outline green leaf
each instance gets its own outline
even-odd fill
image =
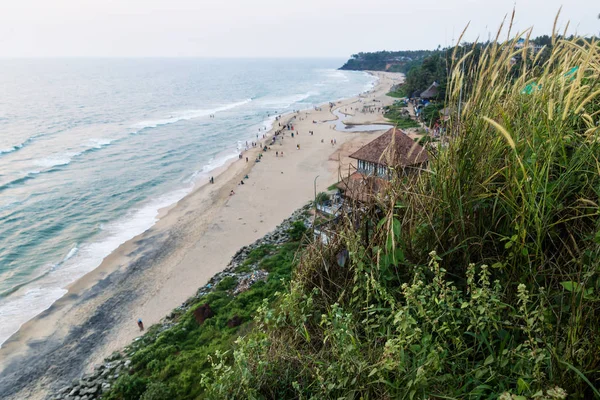
[[[594,241],[599,244],[600,244],[600,231],[598,231],[595,235]]]
[[[401,232],[401,224],[399,220],[395,218],[393,220],[392,226],[394,235],[396,238],[400,238]]]
[[[487,357],[484,362],[484,366],[486,366],[494,362],[494,357],[495,356],[491,355]]]
[[[394,238],[391,236],[393,235],[388,235],[386,243],[386,248],[388,252],[392,250],[394,246]]]
[[[566,290],[570,292],[574,291],[573,290],[574,284],[574,282],[570,281],[564,281],[560,283],[563,287]]]
[[[377,368],[373,368],[373,370],[369,373],[368,377],[370,377],[376,373],[377,373],[378,369]]]
[[[395,259],[396,263],[401,262],[403,262],[405,259],[404,254],[402,250],[403,249],[397,248],[395,252]]]
[[[517,382],[517,386],[520,393],[525,392],[523,391],[529,390],[529,386],[528,383],[521,378],[518,378]]]

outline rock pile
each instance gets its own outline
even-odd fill
[[[247,290],[255,283],[259,281],[266,281],[268,276],[268,272],[263,270],[257,270],[241,278],[237,286],[233,291],[233,294],[236,295],[241,293]]]
[[[289,231],[295,221],[302,221],[308,228],[310,224],[309,213],[312,204],[308,204],[302,208],[295,211],[290,218],[286,219],[273,231],[251,244],[240,249],[232,258],[227,268],[214,276],[204,287],[200,288],[195,296],[189,299],[167,316],[159,325],[158,329],[153,330],[155,336],[177,324],[176,317],[186,311],[202,297],[213,290],[223,279],[230,276],[235,277],[238,283],[236,288],[232,290],[233,294],[241,293],[258,281],[267,279],[269,273],[260,269],[257,263],[249,265],[243,272],[235,270],[244,263],[252,251],[261,246],[268,245],[279,245],[290,241]],[[85,374],[59,390],[54,392],[47,397],[48,400],[91,400],[100,399],[103,393],[108,391],[120,375],[129,373],[131,362],[129,357],[133,356],[138,347],[135,343],[141,338],[137,338],[133,344],[125,348],[123,354],[116,352],[105,360],[103,364],[94,367],[94,373]],[[238,326],[242,321],[238,316],[227,322],[229,327]],[[210,313],[206,314],[206,310],[202,311],[203,316],[202,321],[212,312],[208,306]]]
[[[49,400],[90,400],[100,398],[102,394],[109,390],[111,386],[118,377],[123,374],[128,373],[131,361],[127,359],[122,359],[120,354],[117,353],[106,359],[105,363],[94,367],[94,372],[89,374],[85,374],[79,379],[74,380],[68,385],[59,390],[53,395],[49,396]]]

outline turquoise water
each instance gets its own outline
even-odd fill
[[[363,73],[335,70],[344,60],[84,59],[31,60],[0,60],[0,344],[25,322],[45,309],[66,292],[65,286],[98,266],[103,258],[125,241],[150,228],[156,219],[158,209],[176,202],[188,193],[196,182],[205,182],[213,169],[236,157],[245,142],[255,137],[259,129],[270,126],[273,115],[355,95],[371,87],[375,79]]]

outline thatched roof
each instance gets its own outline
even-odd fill
[[[354,200],[365,202],[378,193],[389,183],[383,179],[371,176],[366,176],[359,172],[355,172],[344,179],[336,185],[339,189],[343,191],[346,198],[350,198]]]
[[[424,99],[430,99],[438,96],[438,88],[439,84],[438,83],[434,81],[425,91],[421,93],[420,97]]]
[[[428,161],[428,155],[425,149],[400,130],[392,128],[374,140],[364,146],[349,156],[352,158],[391,167],[400,166],[404,167],[422,163]]]

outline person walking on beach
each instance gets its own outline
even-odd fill
[[[139,320],[138,318],[137,324],[141,332],[142,331],[144,330],[144,326],[141,317]]]

